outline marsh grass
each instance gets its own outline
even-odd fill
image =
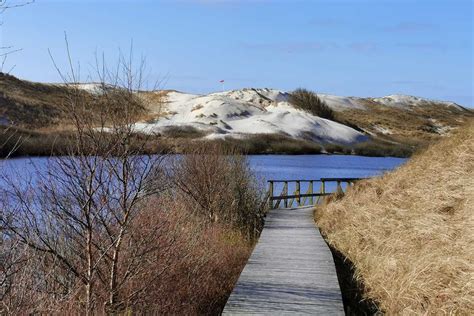
[[[329,203],[316,212],[316,221],[330,245],[342,253],[354,266],[356,280],[364,285],[364,298],[377,302],[381,310],[388,314],[452,314],[469,315],[474,309],[474,293],[472,282],[474,271],[474,236],[473,232],[474,222],[474,121],[470,121],[465,127],[419,154],[397,170],[381,177],[360,182],[341,199]]]

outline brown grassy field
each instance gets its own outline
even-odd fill
[[[328,243],[342,253],[354,266],[356,279],[363,285],[365,298],[376,302],[381,310],[388,314],[451,314],[468,315],[474,312],[474,121],[470,120],[468,125],[418,154],[397,170],[381,177],[361,182],[346,194],[344,198],[329,203],[316,211],[316,221],[327,239]]]
[[[357,129],[362,130],[372,135],[379,140],[407,145],[422,146],[426,144],[439,139],[441,135],[446,135],[474,117],[474,112],[467,109],[459,109],[434,103],[426,104],[424,106],[412,107],[405,109],[381,105],[369,99],[364,99],[363,104],[368,110],[352,109],[336,112],[336,120]],[[386,129],[386,133],[380,132]]]

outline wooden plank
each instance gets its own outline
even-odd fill
[[[322,178],[319,180],[329,182],[343,181],[341,182],[356,181],[362,180],[365,178]]]
[[[225,307],[223,314],[227,315],[242,314],[246,315],[251,314],[267,315],[284,314],[343,315],[344,311],[338,282],[331,252],[314,224],[312,212],[312,207],[291,209],[278,209],[270,211],[260,238]]]

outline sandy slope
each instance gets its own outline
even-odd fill
[[[167,94],[161,117],[152,122],[137,123],[135,128],[147,132],[157,132],[169,126],[191,126],[208,133],[207,138],[219,138],[228,136],[239,137],[248,134],[283,134],[294,137],[304,137],[315,141],[341,143],[348,144],[366,140],[366,136],[350,127],[312,115],[307,112],[296,109],[288,102],[288,94],[277,90],[269,89],[244,89],[217,93],[201,96],[172,91]],[[348,98],[342,98],[343,100],[336,105],[339,108],[352,106]],[[336,96],[326,96],[322,97],[334,100]]]
[[[348,126],[312,115],[307,112],[295,108],[289,102],[289,93],[274,89],[260,89],[248,88],[244,89],[220,92],[206,95],[197,95],[174,91],[158,91],[149,93],[151,104],[152,120],[136,123],[137,130],[149,133],[158,133],[173,126],[182,128],[193,127],[203,132],[211,139],[229,137],[239,138],[252,134],[278,134],[320,142],[347,144],[357,143],[367,140],[368,136]],[[437,101],[416,97],[401,95],[393,95],[380,98],[369,98],[347,97],[325,94],[317,94],[330,107],[348,121],[353,114],[349,114],[349,119],[343,113],[356,111],[359,116],[373,111],[367,107],[367,103],[376,104],[381,108],[398,109],[402,112],[409,112],[434,105],[460,112],[463,108],[452,102]],[[381,130],[375,129],[376,134],[390,135],[392,130],[382,125]],[[163,97],[160,103],[156,101],[158,95]]]

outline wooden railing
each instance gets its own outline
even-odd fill
[[[269,187],[268,190],[268,205],[270,209],[282,208],[291,208],[295,202],[296,206],[315,205],[321,202],[324,198],[326,196],[336,193],[342,193],[348,187],[353,185],[357,181],[363,178],[321,178],[314,180],[268,180]],[[315,184],[319,184],[319,190],[315,190]],[[275,195],[277,190],[281,190],[281,194]]]

